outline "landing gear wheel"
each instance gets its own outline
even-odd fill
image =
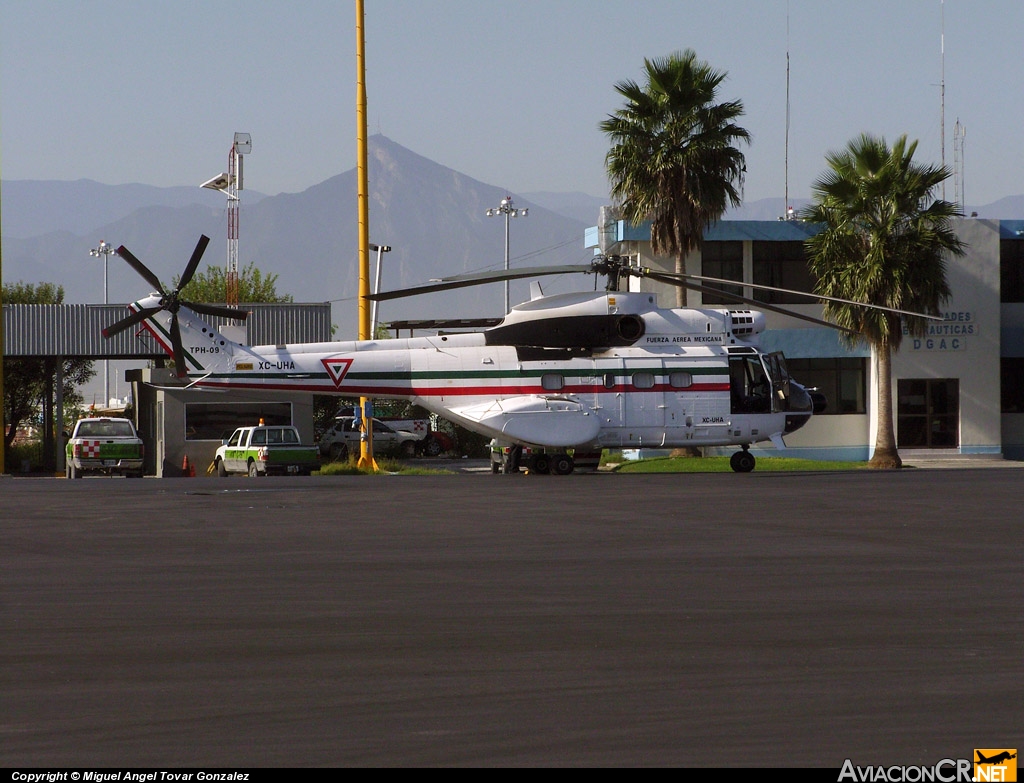
[[[546,475],[551,471],[551,461],[547,454],[538,454],[533,459],[533,469],[537,474]]]
[[[573,458],[566,454],[557,454],[552,458],[551,471],[557,475],[568,475],[572,473],[574,469],[574,463]]]
[[[738,473],[745,473],[753,471],[756,461],[754,456],[745,449],[733,454],[730,459],[730,465],[733,470]]]

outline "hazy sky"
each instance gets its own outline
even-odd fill
[[[977,205],[1022,192],[1024,2],[1019,0],[880,0],[523,0],[493,4],[476,0],[365,0],[370,133],[380,132],[423,156],[514,193],[544,190],[607,194],[603,162],[608,145],[597,124],[621,104],[613,85],[623,79],[641,79],[642,61],[688,47],[729,75],[719,98],[745,102],[744,126],[752,133],[745,196],[749,200],[785,194],[786,50],[791,66],[789,193],[803,198],[824,167],[824,155],[862,132],[919,139],[918,158],[937,163],[941,157],[940,91],[942,15],[945,19],[946,163],[954,167],[953,127],[958,117],[965,128],[965,201]],[[342,0],[161,2],[154,0],[1,0],[0,15],[0,157],[4,179],[93,179],[109,184],[197,185],[224,169],[234,131],[251,132],[254,149],[246,161],[246,187],[269,194],[300,191],[355,165],[355,3]]]

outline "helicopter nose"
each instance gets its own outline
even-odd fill
[[[824,410],[827,404],[825,396],[815,389],[809,390],[797,383],[790,381],[790,395],[788,401],[788,412],[785,423],[785,433],[791,433],[801,428],[814,413],[819,413]]]

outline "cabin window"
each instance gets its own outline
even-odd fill
[[[605,389],[613,389],[616,384],[616,377],[614,373],[606,373],[604,376],[604,381],[603,381]]]
[[[689,388],[692,384],[692,374],[688,372],[671,372],[669,378],[670,386],[673,388]]]
[[[561,374],[553,373],[545,373],[541,379],[542,386],[545,390],[552,391],[561,390],[564,386],[564,379]]]
[[[644,371],[633,373],[632,381],[635,388],[642,389],[649,389],[654,387],[655,383],[655,377],[653,373]]]

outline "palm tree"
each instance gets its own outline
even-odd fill
[[[917,142],[908,145],[905,134],[890,148],[884,139],[864,134],[848,143],[844,150],[831,152],[826,157],[829,168],[813,185],[814,202],[802,213],[805,219],[822,224],[823,230],[808,241],[811,270],[816,279],[815,293],[936,316],[951,293],[945,274],[945,255],[961,256],[965,249],[952,227],[952,218],[961,214],[955,204],[934,197],[935,189],[951,174],[945,167],[913,163]],[[928,320],[829,301],[823,305],[825,318],[855,333],[844,335],[850,344],[866,340],[877,358],[878,384],[876,445],[870,464],[874,467],[900,467],[892,416],[892,354],[900,348],[904,331],[913,336],[925,336]]]
[[[643,87],[632,81],[619,82],[614,88],[627,100],[624,106],[599,125],[609,137],[613,144],[606,157],[606,167],[612,186],[611,194],[633,225],[650,220],[652,246],[655,253],[676,256],[676,273],[685,273],[685,255],[702,245],[704,230],[721,217],[729,206],[739,206],[746,159],[736,146],[740,142],[749,143],[750,134],[734,121],[744,113],[741,100],[715,104],[716,91],[727,75],[714,70],[690,49],[663,58],[645,61],[647,84]],[[684,307],[684,289],[678,288],[677,306]]]

